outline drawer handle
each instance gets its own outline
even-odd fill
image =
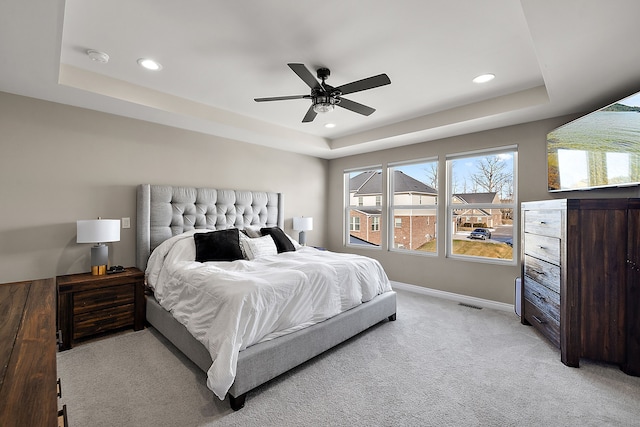
[[[539,275],[545,275],[545,272],[536,270],[535,269],[531,269],[531,271]]]
[[[545,297],[536,292],[533,292],[533,295],[540,300],[544,302],[546,302],[547,301]]]
[[[538,248],[542,250],[546,250],[547,248],[543,246],[538,246]]]
[[[547,323],[546,321],[541,319],[534,315],[532,316],[534,320],[536,320],[539,324],[543,324]]]
[[[542,225],[546,225],[547,223],[544,221],[540,221],[541,226]]]

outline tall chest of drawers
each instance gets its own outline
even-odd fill
[[[522,203],[522,323],[531,324],[560,349],[562,362],[569,366],[579,366],[580,357],[619,364],[628,374],[640,375],[640,355],[638,351],[638,323],[640,304],[638,297],[638,280],[634,278],[632,256],[640,238],[637,228],[633,229],[633,221],[640,211],[631,209],[633,199],[560,199],[537,202]]]

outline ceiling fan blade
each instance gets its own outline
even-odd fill
[[[312,89],[321,88],[320,84],[314,76],[308,69],[304,64],[293,63],[289,63],[288,65],[308,86]]]
[[[293,96],[269,97],[265,98],[257,98],[253,99],[257,102],[274,101],[300,99],[310,98],[310,95],[295,95]]]
[[[304,117],[302,121],[303,123],[312,122],[315,118],[317,115],[313,108],[313,106],[312,104]]]
[[[382,74],[367,78],[346,84],[335,88],[340,91],[343,95],[361,91],[370,89],[390,84],[391,82],[389,78],[386,74]]]
[[[368,116],[372,114],[372,113],[376,111],[375,109],[353,101],[344,98],[340,98],[340,102],[337,105],[344,108],[363,115]]]

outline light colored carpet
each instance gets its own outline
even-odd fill
[[[516,314],[488,309],[477,310],[459,305],[455,302],[398,290],[398,321],[383,323],[248,394],[246,407],[234,413],[226,401],[219,401],[206,387],[205,375],[153,329],[126,333],[83,344],[58,355],[58,371],[71,427],[92,426],[535,426],[640,426],[640,378],[625,375],[617,367],[582,360],[580,369],[566,367],[559,361],[559,352],[531,328],[521,325]]]

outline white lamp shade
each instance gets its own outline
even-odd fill
[[[313,218],[311,217],[294,217],[293,220],[293,229],[297,231],[309,231],[313,229]]]
[[[114,242],[120,240],[120,220],[104,219],[98,219],[94,220],[77,220],[77,243],[97,243]]]

